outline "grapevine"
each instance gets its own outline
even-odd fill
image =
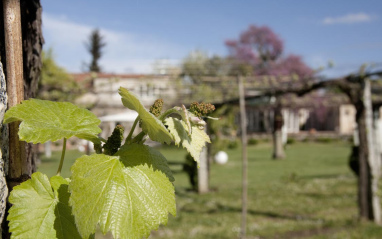
[[[211,104],[193,104],[189,110],[182,106],[174,107],[162,113],[163,100],[159,99],[147,110],[133,93],[122,87],[118,90],[124,106],[139,113],[126,139],[123,138],[124,127],[118,125],[107,140],[98,137],[101,130],[98,126],[101,122],[93,113],[66,102],[55,102],[33,99],[25,101],[5,112],[4,123],[20,121],[19,138],[24,141],[34,143],[42,143],[64,139],[62,155],[56,176],[49,178],[41,172],[33,173],[30,179],[13,188],[8,201],[12,204],[8,218],[12,238],[56,238],[60,239],[85,238],[93,238],[97,227],[105,234],[110,231],[114,238],[126,239],[147,237],[162,224],[167,224],[169,214],[176,215],[175,193],[173,184],[174,178],[165,158],[159,151],[144,144],[146,138],[168,144],[173,143],[184,146],[197,163],[202,149],[210,140],[203,128],[207,123],[201,118],[215,109]],[[94,143],[95,154],[78,158],[72,166],[70,178],[64,178],[60,176],[62,165],[64,165],[66,140],[75,137],[88,140]],[[134,136],[135,129],[140,125],[141,132]]]

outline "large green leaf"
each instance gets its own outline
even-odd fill
[[[188,127],[186,123],[182,120],[175,119],[175,118],[170,117],[165,120],[165,123],[168,127],[168,129],[173,136],[176,145],[182,145],[191,155],[199,165],[200,154],[206,142],[210,143],[209,136],[201,128],[200,130],[198,126],[194,125],[191,128],[191,132],[188,131]]]
[[[119,94],[121,95],[123,105],[132,110],[138,111],[139,116],[142,121],[142,125],[141,126],[143,131],[148,134],[151,139],[158,142],[170,144],[172,141],[172,137],[166,128],[160,120],[159,120],[144,107],[137,97],[126,89],[121,87],[119,90]]]
[[[12,232],[12,238],[18,238],[23,239],[27,238],[52,239],[70,239],[81,238],[74,223],[74,218],[71,214],[71,208],[68,203],[69,198],[68,185],[68,181],[59,176],[55,176],[49,181],[47,176],[39,172],[33,173],[31,179],[15,187],[10,194],[9,200],[13,205],[9,211],[8,221],[9,221],[10,232]]]
[[[16,121],[22,121],[19,131],[19,136],[21,140],[34,143],[44,143],[48,141],[55,141],[64,138],[69,138],[73,136],[93,141],[95,143],[100,143],[100,142],[97,136],[102,130],[98,127],[100,121],[95,115],[86,109],[82,109],[68,102],[54,102],[42,100],[33,99],[27,100],[18,105],[13,107],[6,112],[4,118],[4,123],[8,123]]]
[[[172,172],[168,165],[165,157],[158,151],[153,148],[146,145],[133,144],[131,145],[123,145],[120,149],[116,154],[116,156],[120,156],[126,167],[127,165],[134,166],[142,164],[146,164],[151,167],[155,170],[159,170],[165,174],[171,182],[174,182],[175,180],[172,174]]]
[[[166,224],[168,219],[168,212],[175,216],[176,212],[174,189],[172,182],[173,178],[164,158],[159,152],[145,145],[132,144],[124,146],[115,156],[99,154],[88,156],[83,156],[77,160],[71,169],[72,173],[72,179],[69,186],[71,193],[70,204],[73,208],[73,213],[81,235],[85,237],[95,232],[98,223],[103,233],[111,231],[115,238],[125,239],[147,237],[151,230],[157,229],[160,224]]]

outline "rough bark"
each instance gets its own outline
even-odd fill
[[[20,0],[21,25],[22,41],[22,49],[24,89],[24,100],[34,96],[37,88],[42,64],[41,59],[42,47],[43,41],[41,23],[41,19],[42,8],[39,0]],[[37,155],[32,144],[25,144],[25,151],[26,157],[23,161],[22,170],[23,172],[20,176],[14,177],[7,176],[7,184],[12,187],[28,179],[32,173],[36,170],[36,161]],[[0,0],[0,53],[2,61],[4,65],[4,71],[5,73],[7,68],[6,63],[6,52],[4,27],[3,0]],[[9,237],[6,221],[3,225],[3,238],[9,238]],[[2,136],[3,140],[7,133],[7,130],[2,130]],[[10,162],[5,162],[6,167]],[[7,171],[12,170],[12,167]]]
[[[367,135],[368,155],[368,161],[370,169],[371,177],[371,193],[372,215],[374,220],[377,224],[381,224],[381,210],[380,201],[378,193],[378,184],[380,176],[381,166],[381,161],[378,149],[377,141],[375,133],[375,124],[372,122],[374,121],[372,105],[371,94],[370,79],[365,78],[363,86],[363,100],[365,111],[365,123]]]
[[[367,143],[367,132],[365,116],[365,110],[361,101],[362,105],[358,105],[357,109],[356,120],[358,125],[359,141],[359,152],[358,159],[359,167],[358,190],[358,201],[360,217],[367,220],[373,220],[372,200],[371,179],[371,173],[370,166],[368,162],[368,157],[369,151]]]
[[[0,148],[1,146],[0,155],[0,223],[2,222],[5,216],[6,204],[8,193],[8,189],[6,179],[5,168],[5,164],[8,160],[8,153],[9,149],[8,144],[8,130],[7,126],[2,124],[5,112],[7,108],[7,101],[6,82],[1,61],[0,63],[0,129],[1,133],[0,138]],[[1,231],[1,226],[0,229]],[[0,236],[1,238],[1,233]]]
[[[39,0],[21,0],[21,17],[22,25],[23,47],[23,57],[24,79],[24,98],[27,99],[35,97],[41,72],[42,64],[41,53],[42,55],[42,46],[44,42],[42,34],[42,8]],[[30,166],[30,173],[36,172],[36,163],[37,153],[32,144],[27,144],[26,149],[27,161]]]
[[[35,96],[35,93],[37,89],[40,72],[42,65],[41,59],[42,47],[44,40],[43,40],[41,24],[42,20],[41,14],[42,12],[42,8],[39,0],[20,0],[21,12],[22,41],[23,53],[23,61],[24,83],[24,98],[27,99]],[[1,0],[0,9],[0,46],[1,58],[4,65],[4,70],[6,73],[6,65],[4,60],[6,59],[5,50],[4,26],[3,1]],[[36,165],[35,166],[36,153],[34,152],[32,144],[27,144],[26,146],[27,164],[29,164],[29,174],[35,171]]]

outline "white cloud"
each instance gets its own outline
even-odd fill
[[[327,17],[322,20],[322,23],[326,25],[341,24],[350,24],[359,23],[370,22],[374,20],[375,20],[376,17],[372,15],[361,12],[362,13],[349,14],[337,17]]]
[[[187,53],[187,50],[181,47],[150,36],[145,36],[119,31],[100,28],[100,31],[104,38],[107,45],[104,49],[104,54],[100,60],[100,64],[105,72],[122,73],[149,73],[152,69],[152,64],[157,60],[163,58],[171,59],[171,62],[176,62]],[[85,44],[90,33],[95,27],[70,21],[65,17],[56,16],[44,13],[43,16],[43,32],[46,43],[46,47],[52,47],[57,63],[71,72],[78,72],[90,58],[89,53],[86,51]]]

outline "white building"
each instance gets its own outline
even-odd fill
[[[85,87],[87,92],[76,100],[76,103],[90,109],[94,114],[100,118],[102,122],[100,127],[103,129],[102,137],[108,137],[116,125],[120,124],[124,126],[126,130],[125,134],[127,134],[129,129],[134,121],[137,114],[123,106],[118,90],[121,87],[126,88],[137,96],[145,107],[149,108],[157,98],[163,98],[165,106],[172,106],[178,97],[176,87],[176,82],[175,78],[167,75],[137,75],[94,73],[84,73],[82,74],[72,74],[75,80],[83,87]]]

